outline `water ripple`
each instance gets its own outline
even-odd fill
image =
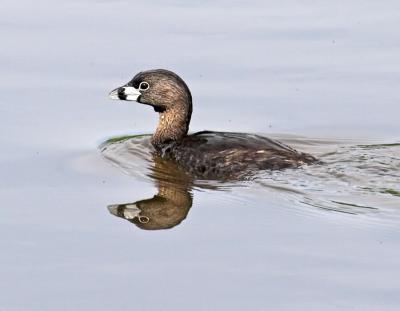
[[[290,202],[289,206],[296,206],[300,210],[306,213],[313,211],[335,212],[350,215],[367,215],[371,221],[400,223],[400,143],[359,142],[348,140],[335,140],[304,138],[289,136],[276,136],[283,142],[315,155],[321,160],[321,164],[307,166],[297,169],[290,169],[279,171],[265,171],[258,174],[249,180],[241,181],[224,182],[212,180],[193,180],[178,167],[162,159],[155,159],[148,135],[138,135],[112,138],[101,145],[101,153],[105,158],[128,174],[146,181],[166,182],[173,186],[181,183],[190,184],[190,189],[197,191],[206,191],[215,190],[227,192],[230,199],[243,200],[252,200],[256,202],[276,200],[283,202]]]

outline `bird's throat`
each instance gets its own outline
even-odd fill
[[[172,142],[179,142],[182,138],[186,136],[189,128],[189,124],[190,120],[191,112],[181,107],[181,109],[168,109],[163,112],[159,113],[159,122],[156,131],[152,137],[152,143],[155,148],[158,149]]]

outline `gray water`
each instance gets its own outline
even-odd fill
[[[170,1],[141,2],[115,1],[6,1],[2,2],[0,13],[0,126],[1,130],[0,177],[2,207],[0,211],[0,310],[267,310],[398,310],[400,306],[399,153],[400,132],[399,117],[400,46],[398,32],[400,25],[400,5],[395,1],[316,2],[312,1],[196,2]],[[136,72],[150,68],[167,68],[180,74],[190,86],[194,99],[194,111],[190,131],[209,130],[253,132],[273,137],[322,158],[325,164],[278,172],[264,172],[254,180],[234,183],[197,182],[188,189],[192,200],[173,227],[167,230],[146,230],[112,213],[112,206],[150,199],[161,189],[146,148],[127,154],[125,148],[138,146],[135,140],[120,141],[107,155],[98,148],[107,139],[119,136],[152,133],[158,117],[149,107],[107,100],[108,91],[128,81]]]

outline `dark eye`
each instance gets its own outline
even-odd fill
[[[139,85],[139,90],[147,90],[149,88],[149,84],[146,82],[141,82]]]

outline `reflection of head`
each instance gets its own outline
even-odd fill
[[[189,192],[180,192],[180,195],[172,199],[156,195],[153,198],[139,201],[134,203],[111,205],[108,208],[113,215],[123,218],[133,223],[141,229],[150,230],[167,229],[175,226],[182,222],[186,217],[192,204],[192,198]]]
[[[172,161],[164,159],[156,153],[152,155],[154,165],[151,169],[149,176],[154,179],[158,192],[153,198],[137,201],[133,203],[120,204],[116,204],[108,206],[110,213],[116,216],[126,219],[141,229],[150,230],[166,229],[171,228],[181,223],[186,217],[192,205],[192,197],[191,193],[192,177],[188,175],[183,171]]]

